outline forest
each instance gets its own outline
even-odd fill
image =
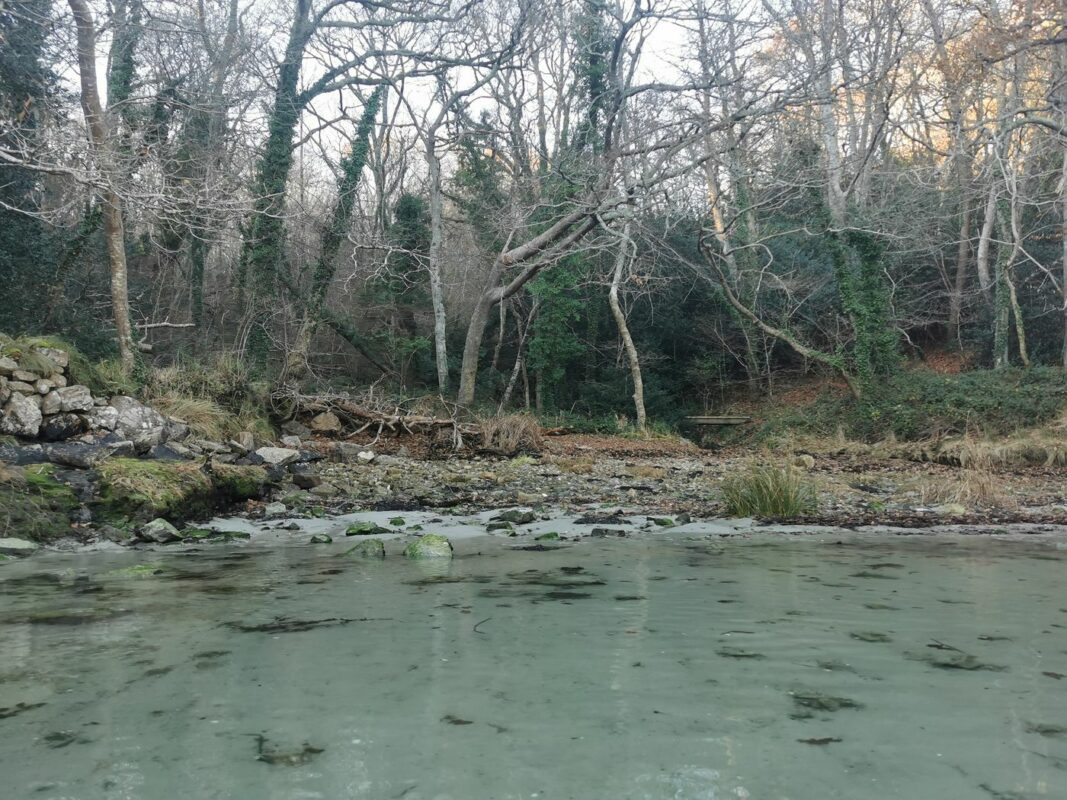
[[[463,0],[4,0],[0,16],[0,330],[9,336],[56,335],[93,360],[117,383],[142,380],[147,369],[225,363],[250,385],[310,393],[343,389],[389,398],[437,396],[458,408],[494,412],[529,409],[543,418],[600,420],[644,430],[816,379],[857,403],[876,402],[901,383],[975,402],[1009,381],[1065,402],[1067,356],[1067,12],[1054,0]],[[926,366],[948,361],[972,383],[923,385]]]

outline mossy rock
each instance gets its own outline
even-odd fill
[[[212,465],[211,475],[220,498],[231,501],[237,501],[262,498],[270,481],[265,469],[259,466],[247,465],[229,465],[216,463]]]
[[[404,551],[406,558],[415,559],[446,558],[451,558],[453,554],[453,548],[450,542],[446,537],[436,534],[428,534],[421,537],[407,546]]]
[[[370,538],[362,541],[342,553],[341,555],[368,558],[374,558],[381,559],[385,558],[385,548],[382,539]]]
[[[390,533],[391,531],[372,522],[357,522],[349,525],[345,531],[345,536],[359,536],[376,535]]]
[[[0,529],[12,535],[38,542],[49,542],[70,533],[71,514],[80,506],[77,496],[71,488],[56,478],[54,464],[36,464],[21,468],[0,468]]]
[[[100,467],[99,509],[105,518],[128,518],[138,520],[148,520],[159,517],[173,520],[205,515],[214,509],[216,498],[215,486],[199,464],[194,462],[154,461],[124,458],[106,460]]]
[[[143,578],[155,576],[164,572],[162,566],[158,564],[139,564],[131,566],[107,571],[100,577],[109,578]]]

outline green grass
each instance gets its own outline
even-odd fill
[[[762,466],[751,468],[746,474],[727,480],[723,486],[724,501],[727,513],[735,517],[755,517],[792,518],[814,513],[817,509],[817,497],[813,486],[798,472],[790,468],[780,468]]]

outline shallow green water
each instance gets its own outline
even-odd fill
[[[393,556],[374,564],[338,558],[331,547],[228,547],[197,552],[52,555],[0,568],[0,792],[4,798],[236,798],[577,799],[778,800],[1067,797],[1067,551],[1039,543],[899,538],[845,542],[798,540],[726,542],[671,537],[586,541],[543,552],[509,550],[511,543],[477,538],[461,542],[451,566],[419,565]],[[149,561],[164,569],[151,577],[107,576],[109,570]]]

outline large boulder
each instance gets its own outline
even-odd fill
[[[157,518],[145,524],[140,530],[139,537],[146,541],[162,544],[180,540],[181,536],[176,527],[166,520],[161,518]]]
[[[51,416],[45,417],[39,429],[38,436],[45,441],[54,442],[68,439],[86,432],[89,426],[87,420],[82,416],[72,413],[62,413]]]
[[[313,432],[325,434],[337,434],[341,432],[342,428],[342,424],[337,415],[330,411],[326,411],[319,414],[311,419],[308,426]]]
[[[40,408],[26,395],[19,393],[13,393],[0,412],[0,433],[28,438],[32,438],[37,436],[42,419]]]
[[[153,409],[128,396],[116,396],[110,399],[110,404],[118,413],[114,431],[123,437],[133,442],[137,452],[145,452],[165,440],[167,423],[163,416]]]
[[[95,407],[86,414],[90,427],[94,430],[99,430],[114,431],[119,422],[119,413],[117,409],[109,404],[104,406]]]
[[[56,394],[59,395],[61,402],[61,409],[64,412],[83,411],[88,411],[94,408],[94,404],[91,392],[88,387],[80,385],[75,385],[55,389]]]
[[[421,537],[407,546],[404,551],[404,555],[410,559],[452,558],[453,548],[450,542],[446,537],[436,534],[428,534]]]
[[[0,356],[0,375],[5,376],[9,376],[18,368],[18,364],[11,358],[4,356]]]
[[[51,415],[60,413],[62,410],[62,399],[57,391],[51,391],[42,398],[40,409],[43,415]]]
[[[284,466],[296,462],[300,457],[300,451],[291,448],[269,447],[262,447],[255,451],[256,455],[264,461],[262,462],[272,466]]]

